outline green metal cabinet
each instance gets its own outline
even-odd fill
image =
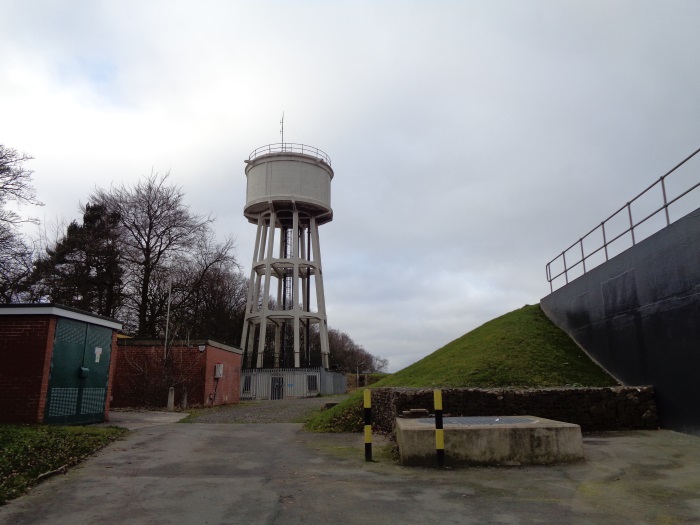
[[[45,419],[45,423],[90,423],[103,421],[108,387],[112,337],[111,329],[79,321],[61,318],[57,320],[49,377]]]

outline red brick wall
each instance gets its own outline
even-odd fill
[[[196,345],[192,347],[180,347],[175,349],[173,360],[174,364],[175,375],[178,377],[179,383],[175,385],[175,401],[176,405],[182,405],[184,392],[187,391],[187,401],[188,405],[202,405],[206,403],[202,384],[205,376],[206,360],[206,351],[201,353]]]
[[[237,403],[239,399],[239,389],[241,358],[239,354],[229,352],[207,345],[204,351],[200,351],[198,345],[173,347],[171,356],[166,363],[162,344],[144,344],[130,343],[128,339],[121,341],[117,348],[111,407],[138,407],[142,406],[163,407],[167,406],[168,387],[175,386],[175,404],[181,407],[186,390],[188,406],[212,404]],[[217,386],[214,377],[214,363],[224,363],[224,375]]]
[[[43,421],[45,409],[49,375],[49,370],[56,322],[55,318],[48,316],[13,316],[0,316],[0,421],[36,423]]]
[[[114,371],[116,367],[117,351],[117,333],[114,329],[112,332],[111,352],[110,361],[110,370],[106,395],[105,409],[104,418],[107,423],[109,420],[109,412],[111,404],[111,397],[114,380]]]
[[[230,352],[208,345],[206,351],[207,358],[206,371],[204,390],[207,403],[215,405],[224,404],[238,403],[240,395],[240,382],[241,356],[240,354]],[[223,376],[218,380],[214,378],[215,366],[218,362],[223,364]]]

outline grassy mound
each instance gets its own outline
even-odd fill
[[[390,386],[431,388],[438,387],[467,387],[490,388],[504,387],[527,388],[574,386],[598,387],[617,385],[616,381],[590,359],[569,337],[545,316],[539,305],[528,305],[484,324],[406,368],[376,383],[374,387]],[[360,431],[363,423],[362,394],[358,392],[339,405],[318,415],[306,424],[308,430],[336,432]]]

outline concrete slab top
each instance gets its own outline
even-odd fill
[[[506,426],[516,428],[544,427],[551,428],[555,428],[578,427],[578,425],[529,415],[522,415],[518,416],[477,416],[443,417],[443,427],[476,429],[497,426],[501,427]],[[397,424],[406,429],[435,428],[435,418],[397,418]]]
[[[539,422],[538,418],[527,416],[462,416],[458,417],[449,417],[443,418],[443,425],[464,425],[468,426],[479,425],[487,425],[526,424],[533,424]],[[420,421],[428,423],[434,424],[434,419],[430,418],[420,418]]]

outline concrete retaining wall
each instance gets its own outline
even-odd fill
[[[569,334],[587,353],[623,384],[650,384],[655,387],[662,427],[685,431],[700,432],[700,257],[700,208],[542,299],[541,306],[546,315],[559,327]]]
[[[658,429],[658,418],[653,387],[570,388],[529,390],[485,389],[443,389],[443,410],[445,415],[457,416],[530,415],[580,425],[583,431],[637,429]],[[396,417],[405,410],[423,408],[433,412],[433,389],[393,388],[385,387],[372,389],[372,414],[375,428],[382,432],[393,433]]]

